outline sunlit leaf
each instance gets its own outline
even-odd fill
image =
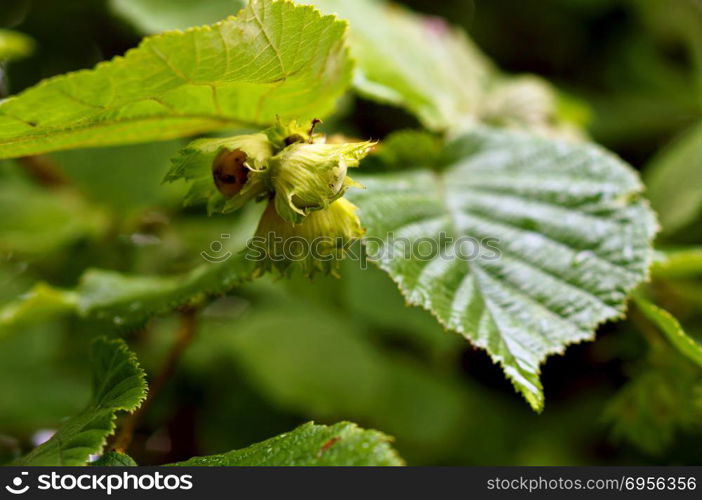
[[[540,365],[549,354],[562,353],[568,344],[593,339],[595,328],[605,320],[622,317],[628,293],[645,278],[652,254],[651,245],[655,224],[652,213],[640,198],[642,187],[634,171],[616,158],[595,147],[540,139],[526,134],[479,129],[450,143],[444,156],[447,166],[438,171],[421,170],[362,177],[361,181],[368,189],[347,194],[360,208],[360,217],[367,230],[368,255],[396,281],[410,303],[429,309],[445,327],[461,333],[474,344],[487,350],[534,409],[543,407],[543,393],[539,379]]]
[[[15,97],[0,102],[0,158],[71,148],[162,140],[240,124],[263,125],[274,122],[276,116],[302,118],[320,117],[330,112],[350,81],[351,63],[344,45],[346,24],[330,16],[322,17],[314,8],[280,0],[252,0],[241,13],[214,25],[149,37],[124,56],[98,65],[94,70],[81,71],[49,79]]]

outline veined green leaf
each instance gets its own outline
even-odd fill
[[[354,84],[359,93],[369,98],[404,107],[418,116],[425,126],[434,130],[460,130],[478,120],[487,123],[539,131],[547,135],[579,136],[578,123],[584,108],[571,100],[564,107],[565,99],[561,99],[548,83],[531,74],[513,79],[503,77],[494,69],[488,59],[461,30],[455,29],[438,18],[419,15],[384,0],[295,0],[301,4],[313,4],[326,13],[335,14],[351,22],[350,48],[358,64]],[[149,33],[211,21],[231,10],[234,0],[178,0],[174,2],[159,0],[112,0],[113,8],[144,32]]]
[[[47,80],[17,96],[0,102],[0,159],[62,149],[162,140],[240,124],[262,125],[274,122],[276,116],[305,118],[320,117],[330,112],[350,81],[352,65],[344,45],[346,24],[331,16],[322,16],[313,7],[297,5],[286,0],[253,0],[238,15],[213,25],[149,37],[123,57],[99,64],[94,70],[81,71]]]
[[[184,462],[172,464],[178,466],[394,466],[403,465],[403,461],[389,444],[390,438],[377,431],[371,430],[364,430],[349,422],[343,422],[330,426],[319,425],[309,422],[288,433],[283,434],[241,450],[232,451],[225,454],[193,458]]]
[[[177,29],[184,29],[195,26],[213,23],[237,12],[246,4],[246,0],[210,0],[204,1],[182,0],[111,0],[110,4],[114,11],[131,22],[144,33],[151,34]]]
[[[492,69],[488,60],[473,44],[463,32],[444,23],[441,19],[423,17],[401,7],[374,0],[314,0],[314,4],[326,13],[334,13],[350,22],[350,51],[359,64],[353,83],[360,93],[374,99],[404,107],[416,114],[426,127],[437,130],[455,129],[475,120],[481,98],[487,86]],[[300,4],[307,0],[298,0]]]
[[[644,178],[648,189],[648,195],[654,208],[659,215],[664,232],[670,233],[685,226],[693,221],[702,211],[702,122],[688,131],[675,142],[656,157],[646,169]]]
[[[100,337],[94,342],[92,356],[93,384],[94,389],[92,401],[83,412],[65,422],[51,439],[17,461],[17,465],[26,466],[74,466],[85,465],[90,455],[101,452],[107,437],[114,432],[116,411],[135,411],[144,399],[147,391],[145,376],[134,355],[121,340],[108,340]]]
[[[439,172],[409,171],[360,178],[367,190],[347,194],[360,208],[359,214],[366,229],[368,255],[396,281],[409,303],[429,309],[445,327],[457,331],[490,354],[532,406],[539,411],[543,405],[542,387],[539,379],[540,365],[549,354],[562,353],[567,344],[592,339],[597,324],[622,315],[629,292],[645,278],[652,256],[651,241],[657,227],[652,213],[640,196],[642,187],[635,172],[615,157],[596,147],[541,139],[525,134],[480,128],[449,143],[444,156],[449,165]]]
[[[22,58],[30,54],[34,48],[34,41],[29,37],[21,33],[14,31],[0,29],[0,62],[10,60]]]
[[[677,319],[664,309],[660,308],[637,294],[635,297],[636,305],[647,318],[656,325],[669,341],[677,350],[691,361],[702,367],[702,346],[686,334]]]

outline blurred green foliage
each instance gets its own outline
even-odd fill
[[[530,412],[486,355],[442,330],[426,311],[406,307],[395,285],[380,271],[346,263],[340,280],[274,282],[267,280],[242,287],[206,308],[195,340],[171,384],[151,408],[137,432],[131,455],[141,464],[173,462],[244,447],[312,419],[325,424],[348,418],[396,437],[395,447],[410,464],[527,465],[692,464],[702,459],[700,372],[643,316],[601,328],[598,342],[576,346],[544,365],[544,386],[549,404],[540,416]],[[588,134],[638,167],[650,185],[653,204],[662,214],[661,248],[677,250],[702,242],[700,175],[699,128],[702,121],[702,7],[696,0],[527,0],[517,3],[504,0],[405,0],[410,8],[460,24],[502,71],[535,73],[558,86],[566,109],[571,98],[577,123],[589,116]],[[234,227],[240,215],[207,218],[200,209],[180,209],[181,190],[159,184],[180,141],[57,153],[49,157],[66,183],[46,188],[18,161],[0,162],[0,305],[12,302],[41,280],[60,287],[76,286],[85,268],[96,267],[145,274],[182,273],[203,262],[199,254],[221,237],[222,227]],[[55,430],[62,419],[80,411],[89,396],[88,347],[96,329],[126,336],[149,374],[156,372],[177,328],[173,317],[156,318],[146,327],[132,332],[95,318],[84,322],[66,314],[47,322],[0,329],[0,462],[12,459],[37,444],[40,429]],[[162,2],[65,0],[3,0],[0,27],[23,32],[37,41],[34,54],[0,67],[0,88],[14,94],[48,76],[95,65],[136,45],[144,32],[214,21],[222,15],[217,9],[180,20],[186,1],[159,18],[152,13]],[[702,340],[702,272],[689,262],[681,273],[654,272],[649,294],[679,319],[690,337]],[[349,96],[346,107],[328,121],[347,133],[376,138],[419,125],[415,118],[394,108]],[[419,140],[421,157],[432,161],[432,137],[404,134],[391,140]],[[390,158],[393,168],[402,168],[402,158]],[[141,23],[130,23],[138,4]]]

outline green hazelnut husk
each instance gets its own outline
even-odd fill
[[[368,154],[374,144],[370,142],[341,144],[317,144],[295,143],[287,147],[268,161],[268,181],[275,194],[274,202],[276,211],[285,220],[294,224],[301,223],[305,218],[315,211],[324,209],[344,195],[349,186],[362,187],[347,176],[348,168],[358,166],[360,160]]]
[[[311,277],[317,274],[338,276],[341,261],[346,257],[349,244],[361,238],[364,233],[357,215],[357,207],[343,197],[330,204],[327,208],[310,213],[301,223],[294,225],[282,218],[278,213],[273,202],[269,203],[259,223],[254,239],[249,242],[248,255],[257,262],[257,271],[263,273],[274,269],[286,276],[298,268],[304,276]]]
[[[317,124],[321,123],[321,120],[315,119],[309,122],[301,124],[295,120],[288,121],[284,121],[277,117],[277,123],[265,131],[273,148],[278,152],[295,143],[313,143],[323,138],[321,134],[314,134],[314,130]]]
[[[208,201],[208,211],[226,213],[234,211],[240,208],[250,200],[265,197],[268,189],[264,173],[267,167],[267,161],[275,153],[266,135],[262,133],[257,134],[241,135],[219,140],[206,139],[193,144],[199,147],[198,152],[203,158],[211,158],[211,168],[212,176],[209,182],[214,182],[219,195],[210,197]],[[207,182],[206,178],[199,182]]]

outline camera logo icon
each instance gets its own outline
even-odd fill
[[[12,494],[16,495],[20,495],[26,493],[29,489],[29,485],[22,487],[23,481],[23,476],[27,476],[29,472],[21,472],[21,475],[16,477],[12,480],[12,485],[5,486],[5,489]]]

